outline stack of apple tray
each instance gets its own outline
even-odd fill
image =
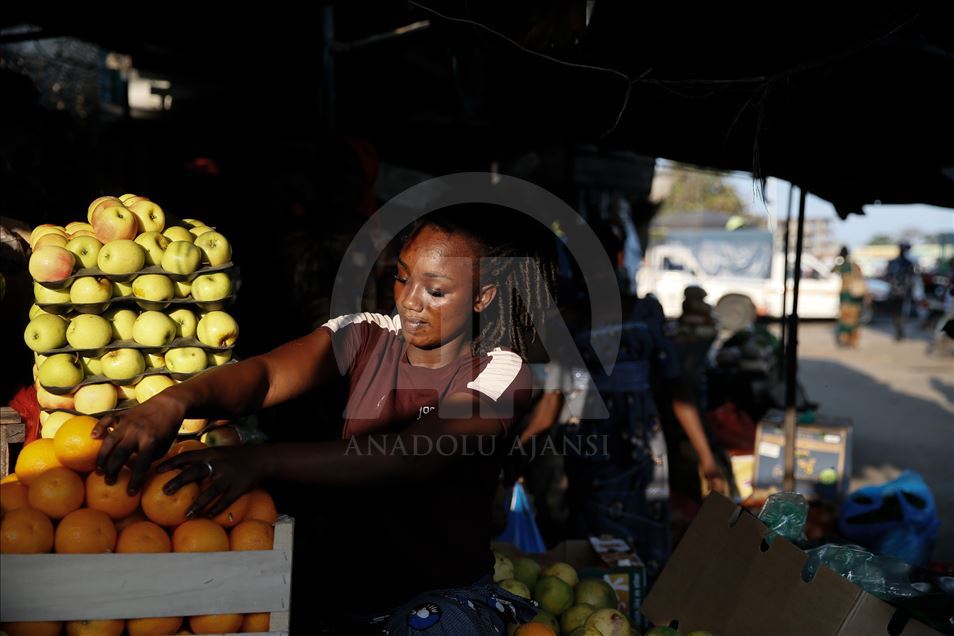
[[[196,219],[172,220],[157,204],[144,197],[128,194],[117,197],[99,197],[89,205],[87,221],[58,226],[46,224],[32,230],[29,270],[34,280],[35,301],[23,339],[35,355],[34,377],[41,414],[41,437],[51,438],[62,423],[75,414],[103,415],[132,407],[180,381],[212,367],[230,362],[239,327],[226,308],[234,299],[238,281],[229,242],[220,232]],[[205,422],[185,421],[181,432],[192,434],[203,428]]]

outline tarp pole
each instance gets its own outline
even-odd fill
[[[784,479],[783,486],[785,491],[795,491],[795,471],[797,411],[797,368],[798,328],[799,324],[798,311],[799,291],[801,275],[801,262],[806,200],[806,190],[799,188],[799,207],[796,238],[794,271],[793,272],[793,293],[792,310],[788,317],[788,327],[786,347],[786,406],[784,422],[785,442],[784,469]]]
[[[787,313],[788,305],[787,301],[789,266],[790,238],[790,231],[792,215],[794,184],[790,184],[787,207],[787,214],[784,232],[783,251],[784,255],[783,262],[783,280],[781,310],[780,318],[781,330],[781,350],[779,356],[779,365],[780,371],[784,376],[786,339],[787,333]]]

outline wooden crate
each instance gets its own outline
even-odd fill
[[[289,625],[294,519],[282,516],[275,525],[273,550],[205,553],[119,554],[76,554],[0,555],[0,622],[14,621],[108,619],[236,613],[271,612],[269,635],[288,635]]]
[[[21,443],[24,441],[25,433],[25,426],[19,414],[14,410],[8,407],[0,407],[0,478],[5,477],[14,470],[10,460],[10,444]]]

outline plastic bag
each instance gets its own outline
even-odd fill
[[[905,471],[896,479],[880,485],[864,487],[850,494],[843,503],[838,518],[838,529],[847,538],[887,556],[893,556],[915,565],[922,565],[928,561],[937,533],[940,522],[933,495],[921,476],[914,471]]]
[[[507,527],[497,540],[514,544],[522,553],[531,554],[546,552],[546,547],[536,523],[533,512],[522,484],[518,481],[514,485],[507,517]]]
[[[780,536],[792,542],[797,542],[802,538],[809,510],[808,504],[802,495],[792,492],[782,492],[770,495],[763,506],[758,517],[771,531],[766,539],[770,544],[775,536]]]
[[[854,583],[867,592],[886,600],[893,600],[915,596],[921,594],[911,583],[908,576],[910,566],[898,559],[874,554],[858,546],[829,544],[807,551],[809,558],[805,568],[813,577],[821,565],[827,566],[850,582]]]

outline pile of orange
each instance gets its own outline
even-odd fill
[[[89,437],[97,419],[87,416],[77,416],[65,421],[52,439],[38,439],[22,448],[13,474],[0,481],[0,553],[28,554],[41,553],[158,553],[272,549],[276,507],[266,491],[254,490],[233,503],[226,511],[212,519],[187,519],[185,513],[201,492],[200,485],[191,484],[168,496],[161,489],[177,472],[151,474],[142,492],[131,496],[126,491],[132,472],[124,467],[115,485],[107,485],[104,477],[92,471],[102,442]],[[0,630],[11,636],[22,634],[112,635],[138,635],[183,633],[212,634],[268,631],[268,613],[97,621],[3,623]],[[205,447],[192,441],[174,445],[169,455]]]

